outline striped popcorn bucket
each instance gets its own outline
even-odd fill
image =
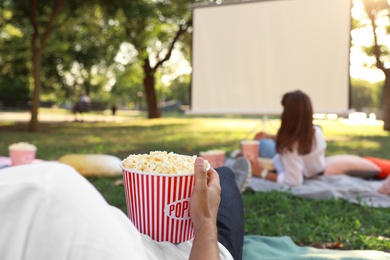
[[[123,174],[124,184],[128,214],[129,218],[140,232],[149,236],[154,240],[159,242],[166,241],[174,243],[180,243],[192,239],[194,236],[192,223],[189,210],[189,201],[195,181],[195,174],[160,174],[136,172],[121,166]]]

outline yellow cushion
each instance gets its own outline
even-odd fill
[[[109,177],[121,175],[122,173],[120,166],[121,160],[117,157],[111,155],[101,154],[66,154],[58,159],[59,162],[70,165],[74,168],[81,174],[86,177],[94,176],[105,177]]]
[[[275,167],[272,159],[268,158],[259,157],[258,159],[265,169],[272,171],[275,170]]]

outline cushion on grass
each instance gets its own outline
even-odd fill
[[[115,176],[123,174],[120,167],[121,160],[117,157],[111,155],[101,154],[68,154],[59,158],[58,161],[71,166],[76,169],[79,173],[86,177],[95,176],[104,177],[108,177]]]
[[[262,164],[264,168],[269,170],[271,171],[275,170],[275,166],[273,160],[268,158],[259,157],[258,159],[261,164]]]
[[[347,154],[343,155],[335,155],[326,157],[326,168],[323,175],[349,174],[358,177],[362,177],[366,178],[369,176],[374,177],[380,172],[380,168],[375,164],[371,161],[356,155],[352,155]]]
[[[384,179],[389,175],[390,171],[390,160],[379,158],[365,156],[364,158],[370,161],[376,165],[380,168],[380,172],[376,175],[376,178],[383,179]]]

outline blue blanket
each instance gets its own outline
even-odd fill
[[[243,260],[302,260],[314,259],[317,260],[333,259],[352,260],[390,260],[390,253],[386,253],[381,251],[367,250],[343,250],[321,249],[310,247],[297,246],[288,236],[276,237],[270,237],[253,235],[245,236],[244,243]]]

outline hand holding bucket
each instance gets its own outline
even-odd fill
[[[154,240],[161,242],[166,241],[174,243],[184,242],[193,238],[194,234],[189,205],[191,196],[195,182],[194,166],[195,156],[176,155],[177,159],[177,163],[183,163],[187,161],[191,161],[191,167],[181,173],[155,172],[149,172],[140,170],[128,165],[124,164],[126,159],[122,161],[121,166],[123,174],[126,199],[128,214],[129,218],[140,232],[149,236]],[[158,162],[164,166],[176,168],[170,160],[159,158]],[[148,163],[145,161],[139,164],[155,167],[157,161],[152,161]],[[152,154],[158,156],[162,154]],[[162,155],[168,156],[166,153]]]

